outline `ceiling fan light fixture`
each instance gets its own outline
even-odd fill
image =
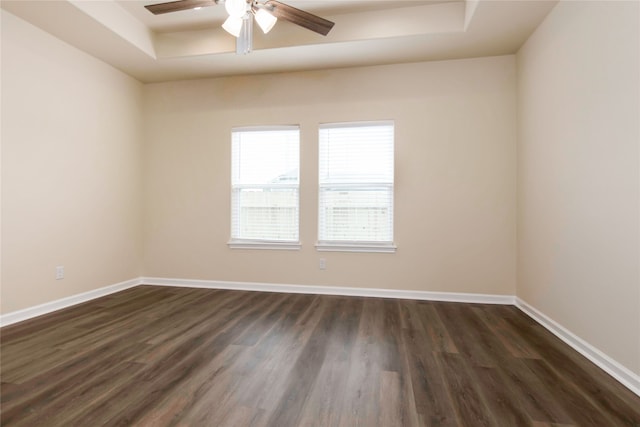
[[[253,29],[253,21],[256,20],[262,31],[266,34],[273,28],[279,18],[310,30],[321,35],[326,36],[333,27],[335,23],[305,11],[301,10],[277,0],[173,0],[167,2],[147,5],[143,6],[155,15],[199,8],[216,4],[223,4],[229,16],[222,25],[223,29],[236,38],[236,53],[241,54],[250,53],[252,49]]]
[[[243,21],[242,17],[229,16],[225,21],[222,26],[223,29],[235,37],[239,37],[243,26]]]
[[[246,0],[225,0],[225,8],[230,17],[235,17],[240,18],[246,14],[248,6]]]
[[[273,28],[277,21],[277,18],[266,10],[260,7],[255,13],[255,20],[262,30],[265,35]]]

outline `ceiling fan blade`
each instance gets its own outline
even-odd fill
[[[325,36],[326,36],[333,27],[334,23],[323,18],[280,2],[276,0],[268,0],[265,3],[270,13],[279,19],[282,19],[293,23]]]
[[[155,15],[179,11],[193,9],[195,8],[211,6],[216,4],[215,0],[177,0],[179,1],[174,1],[163,3],[148,5],[144,7]]]

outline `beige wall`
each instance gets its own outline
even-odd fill
[[[515,173],[516,106],[515,57],[507,56],[490,58],[325,71],[154,84],[145,86],[145,160],[144,270],[146,276],[216,280],[514,295],[515,289]],[[395,239],[399,250],[394,254],[319,253],[315,249],[317,222],[317,129],[320,122],[395,119],[396,129]],[[237,125],[299,124],[301,128],[301,251],[232,250],[227,247],[230,231],[230,129]],[[320,257],[327,258],[327,271],[318,270]]]
[[[640,260],[639,159],[640,127],[639,2],[566,2],[558,5],[518,53],[519,142],[518,151],[518,296],[580,337],[636,373],[640,374]]]
[[[142,84],[3,11],[2,15],[2,131],[2,239],[1,312],[7,313],[134,278],[141,274],[140,160]],[[66,277],[62,280],[55,281],[55,268],[64,264]]]

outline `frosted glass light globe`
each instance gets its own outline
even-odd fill
[[[232,17],[236,17],[241,18],[247,11],[247,4],[246,0],[225,0],[225,8],[228,14]]]
[[[274,26],[278,19],[270,13],[264,9],[258,9],[255,15],[256,21],[266,35]]]

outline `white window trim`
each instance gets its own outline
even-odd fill
[[[364,127],[375,126],[379,125],[382,126],[386,125],[395,126],[395,120],[386,120],[381,120],[354,121],[348,122],[324,122],[319,124],[319,128],[345,128]]]
[[[300,130],[300,125],[293,124],[291,125],[267,125],[245,126],[240,126],[232,127],[231,130],[233,132],[239,131],[240,132],[263,131],[271,131],[294,130]]]
[[[293,251],[301,249],[301,242],[285,242],[271,241],[259,240],[237,239],[230,239],[227,244],[230,249],[249,249],[272,250],[289,250]]]
[[[274,241],[258,239],[250,239],[232,238],[226,243],[230,249],[253,249],[276,250],[301,250],[301,245],[300,240],[294,241]],[[295,186],[287,183],[264,185],[240,184],[231,186],[230,203],[233,204],[233,194],[234,188],[237,189],[247,188],[251,189],[256,188],[270,188],[293,189],[298,190],[298,240],[300,231],[299,225],[300,217],[300,178],[298,175],[298,182]],[[263,126],[240,126],[231,128],[231,133],[238,132],[267,131],[282,131],[293,130],[298,131],[300,136],[300,125],[265,125]],[[231,225],[233,228],[233,220]]]
[[[350,252],[373,253],[396,253],[397,247],[394,243],[362,242],[340,242],[318,241],[315,246],[317,251],[322,252]]]

